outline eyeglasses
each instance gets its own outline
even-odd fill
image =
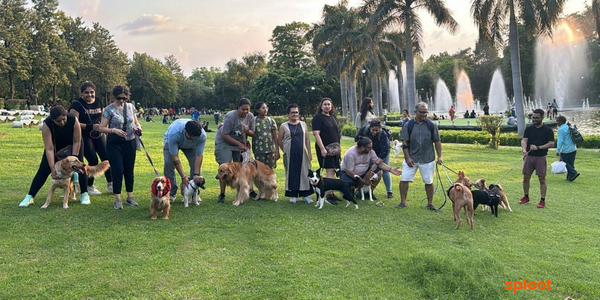
[[[542,119],[539,117],[532,117],[532,119]]]
[[[423,114],[428,114],[428,111],[418,111],[418,113]]]
[[[119,100],[128,100],[128,97],[117,97],[114,99]]]
[[[259,109],[263,110],[267,110],[270,108],[266,107],[262,107]]]

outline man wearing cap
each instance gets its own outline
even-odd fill
[[[163,174],[171,181],[170,200],[172,203],[175,199],[177,194],[178,186],[175,176],[175,169],[181,178],[184,185],[189,184],[189,178],[185,173],[179,157],[179,149],[183,152],[187,158],[190,167],[189,176],[200,175],[204,149],[207,137],[200,123],[196,121],[188,119],[177,119],[168,127],[164,137],[164,145],[163,149],[164,163],[164,167]]]

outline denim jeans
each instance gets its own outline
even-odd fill
[[[576,176],[577,172],[574,167],[575,157],[576,159],[576,151],[573,152],[569,153],[560,153],[560,157],[562,161],[566,163],[567,173],[567,179],[572,178],[575,174]]]

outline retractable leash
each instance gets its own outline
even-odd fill
[[[142,147],[143,148],[147,158],[151,165],[153,169],[155,174],[157,177],[160,176],[154,165],[152,160],[142,140],[140,134],[139,136],[137,130],[136,133],[136,137],[140,143]]]

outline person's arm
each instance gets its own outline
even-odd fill
[[[54,149],[54,145],[52,137],[52,133],[50,129],[46,124],[47,123],[43,123],[42,128],[42,135],[44,146],[46,157],[52,174],[52,178],[57,176],[56,171],[54,167],[55,159]]]
[[[285,131],[284,133],[284,128],[285,124],[282,124],[279,129],[279,131],[277,137],[277,142],[276,147],[277,147],[276,151],[279,152],[279,149],[280,147],[282,152],[283,150],[283,142]]]
[[[321,152],[321,153],[323,157],[327,156],[327,151],[321,139],[320,134],[320,130],[314,130],[312,131],[315,138],[315,143],[316,141],[317,146]]]
[[[80,115],[79,113],[76,109],[72,108],[69,111],[69,113],[73,114],[78,120]],[[82,130],[85,130],[87,128],[87,124],[83,123],[80,122],[80,126]]]
[[[76,117],[73,131],[72,152],[73,157],[74,156],[78,156],[82,144],[82,140],[81,127]]]
[[[274,145],[274,154],[273,152],[274,157],[273,157],[276,162],[280,157],[279,151],[278,148],[279,148],[278,144],[278,140],[277,129],[275,121],[273,120],[272,130],[271,132],[272,138]]]
[[[311,161],[312,159],[311,149],[310,144],[310,139],[308,135],[306,124],[304,122],[300,122],[300,125],[303,125],[302,128],[305,132],[304,131],[305,142],[305,146],[307,150],[308,154],[308,160]]]
[[[437,162],[438,164],[442,164],[443,163],[442,156],[442,149],[441,140],[440,142],[439,140],[434,143],[436,152],[437,154]]]
[[[522,152],[523,156],[526,156],[528,153],[527,149],[528,139],[527,137],[523,137],[522,141],[521,139],[521,144]]]
[[[194,175],[198,174],[199,176],[201,172],[201,168],[203,161],[203,154],[206,142],[207,137],[205,131],[202,131],[202,134],[198,137],[196,138],[200,138],[199,143],[196,147],[196,153],[194,169]]]

